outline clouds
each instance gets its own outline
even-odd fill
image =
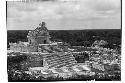
[[[90,1],[86,4],[92,5],[89,7],[92,7],[98,11],[112,10],[113,9],[120,8],[120,0],[95,0],[91,1],[90,3]]]
[[[68,23],[72,23],[76,21],[76,20],[82,24],[83,20],[84,22],[87,21],[108,19],[112,19],[117,20],[117,19],[120,15],[119,16],[120,10],[120,0],[46,0],[38,2],[39,0],[34,1],[36,2],[30,2],[26,3],[22,2],[8,2],[8,8],[7,12],[8,16],[8,25],[11,26],[10,28],[16,27],[12,25],[17,25],[15,26],[22,24],[28,27],[31,26],[33,26],[39,23],[41,20],[42,19],[50,23],[50,24],[52,28],[54,25],[52,26],[53,22],[53,21],[57,21],[58,24],[57,25],[65,23],[67,21]],[[70,27],[74,26],[72,25],[74,24],[66,24]],[[77,27],[77,23],[75,26]],[[70,22],[71,20],[72,22]],[[13,24],[11,23],[15,23]],[[30,29],[29,27],[28,29]],[[65,26],[66,28],[66,25]]]
[[[100,17],[104,17],[102,16],[105,15],[103,16],[108,15],[106,16],[116,13],[117,10],[120,9],[120,0],[76,0],[76,2],[73,2],[74,1],[70,0],[68,0],[68,2],[63,4],[64,6],[63,11],[59,10],[62,12],[66,15],[73,16],[73,17],[76,16],[76,18],[80,16],[81,17],[84,19],[85,17],[85,20],[88,16],[88,18],[91,17],[98,17],[96,18]],[[71,1],[72,1],[72,2],[69,2]],[[117,1],[117,5],[116,3]]]

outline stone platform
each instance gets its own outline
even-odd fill
[[[86,65],[82,65],[76,64],[78,65],[75,65],[71,67],[67,67],[55,68],[49,69],[42,67],[37,67],[29,68],[29,71],[25,71],[25,73],[37,76],[40,77],[38,76],[42,76],[46,78],[47,77],[56,75],[63,76],[61,77],[65,78],[70,75],[72,76],[73,75],[77,75],[75,74],[82,75],[86,75],[90,74],[93,75],[93,73],[92,73],[90,68]]]

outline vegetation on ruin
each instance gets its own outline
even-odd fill
[[[88,31],[90,30],[82,31],[82,30],[80,31],[50,31],[51,39],[52,40],[59,41],[63,41],[69,43],[71,46],[70,48],[76,49],[75,52],[84,50],[87,51],[82,53],[82,54],[77,55],[73,55],[79,64],[80,63],[84,63],[88,64],[91,68],[91,72],[95,72],[94,73],[93,75],[84,75],[74,74],[66,78],[61,77],[60,75],[55,76],[52,76],[45,78],[45,76],[38,76],[34,74],[30,75],[23,72],[29,70],[25,67],[28,66],[32,66],[28,64],[30,63],[30,59],[29,61],[29,55],[25,54],[17,53],[8,53],[9,56],[7,56],[8,66],[7,64],[8,70],[8,81],[45,81],[70,80],[110,80],[117,81],[121,80],[121,46],[120,48],[121,42],[121,37],[120,30],[98,30],[96,31],[92,30]],[[11,42],[23,41],[27,41],[26,36],[28,32],[29,31],[9,31],[7,35],[8,35],[8,43]],[[99,40],[103,40],[106,41],[102,44],[98,44],[94,42],[97,40],[99,43]],[[79,46],[77,47],[72,47],[73,46]],[[92,46],[94,43],[96,44],[93,46]],[[80,46],[84,46],[85,47],[80,47]],[[89,47],[91,48],[86,48]]]

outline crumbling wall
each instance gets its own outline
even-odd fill
[[[15,52],[37,52],[38,50],[37,44],[36,46],[34,45],[29,45],[25,46],[25,45],[16,44],[14,45],[10,45],[10,50],[14,51]]]

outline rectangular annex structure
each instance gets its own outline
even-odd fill
[[[75,59],[72,54],[62,54],[64,55],[56,54],[51,54],[53,55],[49,55],[45,57],[44,56],[43,62],[43,66],[47,68],[60,68],[65,66],[66,67],[70,67],[76,65],[77,61]]]

